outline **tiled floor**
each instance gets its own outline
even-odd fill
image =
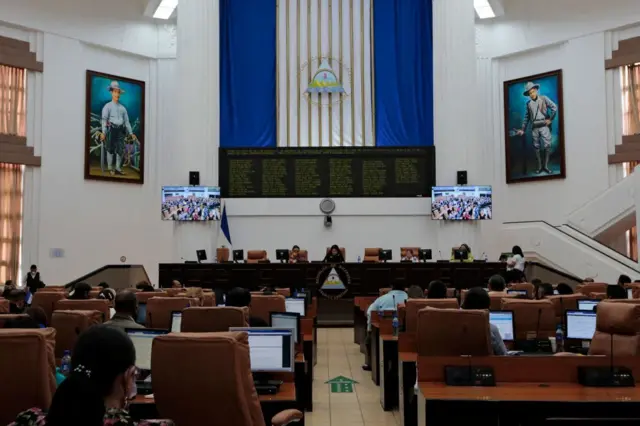
[[[314,370],[313,398],[314,412],[305,414],[305,425],[313,426],[400,426],[398,412],[384,412],[380,406],[379,388],[372,382],[370,372],[365,372],[360,368],[365,357],[360,353],[359,346],[353,343],[353,329],[318,329],[318,360]],[[354,387],[354,393],[330,393],[329,385],[324,383],[329,379],[340,375],[350,378],[358,382]]]

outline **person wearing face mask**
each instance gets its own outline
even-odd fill
[[[44,283],[42,283],[41,278],[36,265],[31,265],[30,270],[26,277],[26,285],[29,289],[30,293],[33,294],[39,289],[44,287]]]
[[[126,425],[141,426],[156,425],[173,426],[173,422],[168,420],[159,420],[134,422],[127,410],[129,403],[136,395],[136,380],[138,372],[135,366],[135,349],[131,340],[123,331],[104,325],[97,325],[90,328],[80,335],[72,355],[71,372],[58,388],[47,413],[39,409],[31,409],[19,414],[14,422],[9,426],[68,426],[72,425],[95,426],[108,426]]]

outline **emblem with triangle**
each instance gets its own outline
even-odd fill
[[[312,80],[305,91],[310,94],[315,93],[321,94],[322,93],[338,93],[343,94],[345,91],[342,85],[338,80],[336,74],[330,66],[327,59],[323,59],[318,69],[314,75]]]
[[[335,268],[333,266],[327,277],[322,285],[320,289],[323,290],[345,290],[346,288],[343,283]]]

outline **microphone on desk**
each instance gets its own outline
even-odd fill
[[[486,261],[485,257],[486,253],[484,252],[482,252],[480,259],[477,260],[479,260]]]
[[[440,248],[438,251],[439,255],[439,259],[442,260],[443,260],[442,258],[442,254]]]

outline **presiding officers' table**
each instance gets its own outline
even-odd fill
[[[264,286],[303,288],[309,289],[319,299],[318,324],[340,324],[349,325],[353,323],[353,298],[357,296],[378,295],[380,288],[388,287],[397,279],[404,279],[406,286],[417,285],[425,288],[431,280],[440,280],[457,289],[464,289],[485,284],[491,276],[504,270],[504,264],[496,262],[457,262],[440,261],[423,263],[353,263],[329,264],[317,262],[289,264],[275,263],[209,263],[195,264],[187,263],[159,264],[159,287],[171,287],[172,280],[177,280],[187,286],[195,286],[225,291],[237,286],[252,289]],[[328,288],[324,285],[332,271],[337,274],[344,287]]]

